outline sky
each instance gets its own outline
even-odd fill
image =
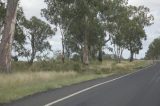
[[[129,0],[129,4],[137,6],[142,5],[146,6],[146,7],[150,8],[150,11],[152,15],[153,15],[155,19],[154,20],[154,24],[152,26],[145,28],[145,29],[147,36],[147,40],[143,42],[143,50],[140,51],[139,55],[137,55],[137,58],[142,58],[144,57],[146,52],[148,49],[149,44],[156,38],[160,36],[160,27],[159,29],[160,23],[160,1],[158,0]],[[21,0],[20,2],[20,6],[22,6],[24,11],[25,15],[28,19],[32,17],[33,16],[35,16],[42,19],[45,19],[43,18],[42,18],[40,12],[41,14],[41,9],[45,8],[46,7],[46,3],[45,5],[44,0]],[[50,41],[50,42],[52,46],[52,48],[54,51],[61,50],[62,46],[61,48],[61,39],[60,32],[57,32],[55,36]],[[124,59],[125,58],[129,58],[130,55],[128,51],[126,49],[123,54]]]

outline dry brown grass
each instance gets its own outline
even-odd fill
[[[63,83],[62,81],[68,78],[73,78],[78,75],[77,74],[76,72],[71,71],[69,72],[21,72],[9,74],[0,74],[0,102],[8,102],[8,101],[20,98],[24,96],[32,94],[32,93],[41,91],[46,90],[51,88],[55,88],[60,87],[64,84]]]

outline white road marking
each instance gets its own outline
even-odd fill
[[[60,99],[54,101],[43,106],[51,106],[57,103],[65,100],[77,95],[92,89],[105,84],[112,82],[116,80],[121,79],[127,76],[129,76],[143,70],[148,68],[152,66],[154,65],[152,65],[150,66],[149,66],[143,69],[141,69],[138,71],[128,74],[122,76],[108,81],[106,81],[102,83],[97,84],[93,86],[87,88],[74,93],[64,97]]]

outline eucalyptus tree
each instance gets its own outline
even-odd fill
[[[123,35],[122,30],[125,30],[123,29],[122,28],[122,24],[118,24],[120,23],[116,24],[115,28],[114,29],[114,33],[113,31],[111,39],[111,43],[113,46],[113,51],[116,57],[117,62],[121,63],[119,62],[121,62],[123,52],[125,48],[125,44],[124,33]],[[121,21],[122,23],[122,20]]]
[[[62,60],[64,64],[65,54],[64,56],[65,49],[64,51],[65,47],[65,40],[64,36],[66,35],[71,24],[74,20],[74,16],[73,17],[70,15],[74,15],[72,9],[73,9],[74,3],[75,5],[76,0],[75,1],[73,0],[68,1],[64,0],[45,0],[45,4],[46,2],[48,7],[44,9],[42,9],[42,16],[43,16],[52,24],[56,25],[60,30],[62,38]]]
[[[126,30],[123,32],[127,35],[125,37],[126,45],[126,49],[128,49],[129,50],[131,55],[130,59],[131,63],[133,61],[133,57],[135,53],[139,53],[139,50],[143,49],[142,48],[142,41],[147,39],[147,38],[144,28],[147,26],[149,26],[153,24],[154,17],[150,14],[150,9],[146,7],[142,6],[137,7],[133,6],[129,6],[128,9],[128,14],[129,12],[128,17],[129,17],[125,27]]]
[[[145,41],[147,37],[144,28],[145,26],[149,26],[151,25],[153,21],[153,17],[149,12],[149,8],[147,8],[143,6],[136,7],[134,6],[123,6],[118,9],[122,12],[117,12],[121,14],[116,15],[114,18],[111,18],[111,28],[115,30],[113,30],[111,31],[112,35],[112,43],[117,46],[115,46],[116,50],[115,49],[116,54],[121,54],[117,57],[121,57],[122,53],[124,49],[128,49],[129,50],[131,55],[130,60],[131,61],[133,61],[133,57],[135,53],[136,54],[140,52],[138,51],[142,49],[142,42],[144,39]]]
[[[27,22],[28,23],[24,26],[28,29],[28,33],[27,37],[30,42],[29,42],[31,49],[32,50],[27,50],[31,52],[29,52],[29,56],[30,58],[29,63],[32,64],[34,60],[37,57],[35,56],[40,56],[41,54],[45,52],[45,54],[47,50],[51,50],[51,46],[48,40],[48,38],[51,38],[55,33],[54,29],[53,31],[52,28],[51,29],[50,25],[43,21],[39,19],[34,16]]]
[[[104,24],[103,24],[99,22],[97,22],[94,26],[91,32],[92,32],[91,35],[95,35],[91,38],[90,37],[89,43],[90,41],[89,45],[90,51],[90,55],[92,56],[93,60],[96,56],[98,54],[97,60],[98,59],[101,63],[103,59],[103,46],[105,46],[106,42],[109,42],[107,41],[111,39],[110,38],[107,40],[105,39],[107,35],[106,32]]]
[[[20,0],[7,0],[7,4],[6,15],[5,20],[4,29],[0,45],[0,70],[3,72],[10,72],[11,70],[11,51],[14,34],[15,28],[17,10],[18,2]]]
[[[25,19],[24,13],[22,7],[20,7],[18,6],[17,14],[16,23],[14,37],[13,43],[12,47],[13,47],[12,51],[16,52],[16,54],[18,54],[11,57],[16,57],[16,59],[24,53],[21,52],[24,52],[24,46],[26,38],[25,34],[24,33],[24,26],[26,22],[26,17]],[[3,1],[1,4],[1,8],[0,10],[2,14],[0,14],[0,27],[1,25],[0,30],[2,31],[0,31],[1,33],[4,29],[4,25],[6,10],[5,4]]]
[[[120,18],[116,19],[115,18],[115,23],[113,24],[114,32],[112,34],[112,43],[114,46],[114,52],[117,58],[118,62],[122,62],[121,61],[122,54],[124,49],[129,49],[127,50],[133,51],[134,48],[134,52],[138,52],[139,50],[142,46],[142,42],[140,37],[142,37],[142,38],[146,36],[144,31],[143,28],[142,28],[138,25],[137,25],[135,21],[129,19],[128,15],[126,13],[128,12],[124,12]],[[131,51],[131,55],[133,55],[132,53]]]
[[[124,29],[124,25],[127,21],[126,20],[127,14],[126,7],[128,6],[123,7],[119,8],[119,13],[121,14],[118,14],[118,15],[114,17],[114,21],[112,21],[112,25],[111,23],[113,30],[110,32],[112,33],[111,42],[113,45],[113,51],[115,54],[117,61],[118,62],[120,63],[121,61],[123,52],[125,48],[125,43],[126,45],[125,40],[125,34],[122,32],[127,29]]]
[[[121,59],[124,48],[124,35],[122,33],[123,28],[122,30],[123,23],[125,22],[125,19],[127,15],[127,8],[128,0],[115,0],[109,1],[108,0],[104,1],[104,3],[105,4],[101,9],[101,13],[100,15],[101,21],[104,25],[105,26],[105,30],[107,33],[106,37],[107,36],[110,38],[104,42],[107,43],[109,40],[114,45],[114,49],[111,50],[117,55],[117,59],[119,63],[120,62],[120,58]]]
[[[52,24],[57,24],[62,28],[63,28],[64,35],[67,36],[69,36],[75,40],[75,42],[76,42],[82,46],[80,47],[83,54],[83,63],[85,64],[89,64],[89,58],[88,60],[89,52],[89,40],[96,34],[92,35],[90,34],[92,33],[91,29],[93,29],[93,23],[99,22],[98,21],[97,16],[99,12],[98,8],[99,9],[101,5],[103,0],[45,0],[46,4],[47,4],[47,8],[43,9],[42,12],[43,16]],[[66,37],[68,38],[70,37]]]
[[[159,59],[160,59],[160,48],[159,50],[160,46],[160,38],[156,38],[149,46],[148,50],[146,54],[146,58],[149,59],[154,59],[152,60]]]
[[[24,53],[24,48],[26,41],[25,29],[25,25],[27,21],[27,20],[24,14],[22,7],[18,7],[17,14],[16,25],[15,30],[13,43],[12,47],[12,51],[16,54],[12,55],[12,57],[16,57],[18,59],[21,55],[22,57],[23,51]]]

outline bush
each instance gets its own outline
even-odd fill
[[[17,72],[18,70],[18,72],[21,71],[27,71],[29,69],[30,65],[26,62],[19,61],[17,62],[12,62],[12,70]]]
[[[82,72],[81,65],[79,63],[75,63],[74,65],[73,63],[73,70],[77,72]]]

